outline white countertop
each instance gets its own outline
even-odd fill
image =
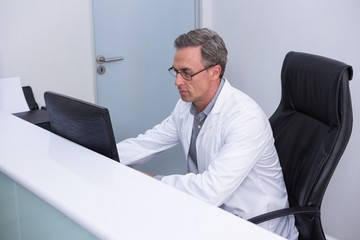
[[[25,187],[101,239],[231,239],[283,239],[278,236],[218,208],[210,205],[166,185],[148,176],[60,137],[8,113],[0,112],[0,171],[4,173]]]

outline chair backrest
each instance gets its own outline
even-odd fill
[[[39,108],[39,107],[35,100],[32,89],[30,86],[24,86],[22,87],[25,98],[30,110],[38,110]]]
[[[289,203],[291,207],[304,206],[311,206],[320,209],[322,200],[327,186],[341,156],[345,149],[352,131],[352,111],[349,82],[352,78],[353,71],[351,66],[335,60],[311,54],[296,52],[289,52],[284,59],[281,75],[282,93],[280,105],[270,119],[273,130],[276,146],[279,156],[289,197]],[[321,224],[320,216],[300,214],[296,216],[296,224],[300,234],[300,239],[323,239],[324,235]]]
[[[51,131],[61,136],[108,157],[119,162],[119,158],[114,135],[109,112],[108,109],[97,105],[64,95],[52,92],[45,92],[44,97],[49,118]]]

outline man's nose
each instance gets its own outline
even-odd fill
[[[184,79],[181,75],[182,74],[178,73],[177,74],[175,78],[175,85],[178,86],[182,85],[183,84],[185,80]]]

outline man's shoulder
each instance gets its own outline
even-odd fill
[[[232,109],[234,111],[241,111],[257,110],[261,110],[260,106],[259,106],[255,100],[248,95],[242,91],[234,87],[227,81],[226,81],[221,93],[218,99],[217,104],[219,109],[229,111],[227,110]]]

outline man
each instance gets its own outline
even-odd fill
[[[189,173],[184,175],[156,176],[162,182],[230,212],[242,218],[247,219],[260,214],[288,206],[287,194],[280,165],[274,145],[271,127],[266,116],[258,105],[247,95],[232,87],[228,81],[223,77],[227,61],[227,49],[221,37],[216,33],[208,29],[196,29],[178,37],[174,43],[176,50],[172,67],[168,70],[175,78],[175,83],[181,97],[170,116],[158,125],[135,138],[125,140],[117,144],[120,157],[122,163],[129,165],[141,162],[160,152],[170,148],[180,143],[184,152]],[[296,239],[298,234],[294,224],[294,216],[289,216],[266,222],[259,225],[289,239]]]

